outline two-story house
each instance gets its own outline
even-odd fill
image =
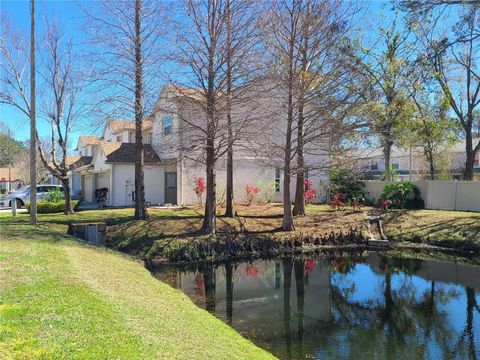
[[[151,204],[195,204],[198,200],[193,188],[197,177],[205,177],[204,145],[201,132],[206,124],[201,95],[194,89],[181,89],[168,85],[162,89],[151,116],[144,121],[145,179],[146,201]],[[232,121],[239,136],[234,146],[234,197],[237,202],[245,202],[246,195],[245,188],[247,184],[261,188],[258,198],[264,201],[283,201],[283,156],[279,150],[285,139],[284,103],[280,96],[271,96],[275,89],[262,86],[245,88],[245,93],[236,97],[232,112]],[[94,194],[96,189],[105,187],[109,190],[106,204],[112,206],[133,206],[135,147],[135,122],[123,120],[110,120],[106,125],[101,137],[80,137],[77,148],[78,156],[91,156],[91,162],[72,170],[72,177],[80,178],[80,187],[85,201],[95,201]],[[322,145],[312,143],[310,151],[306,151],[306,166],[312,168],[305,174],[317,188],[327,179],[327,174],[310,165],[328,161],[328,157],[319,154]],[[225,197],[226,173],[225,139],[220,136],[216,141],[221,153],[216,164],[217,176],[217,198],[220,203]],[[295,179],[292,175],[291,188],[292,199],[295,193]],[[226,118],[221,115],[218,123],[225,124]],[[218,132],[225,131],[226,127],[220,124]]]

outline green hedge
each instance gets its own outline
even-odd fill
[[[37,213],[41,214],[52,213],[57,213],[64,212],[65,206],[65,201],[52,202],[50,201],[42,200],[37,202]],[[72,200],[72,202],[74,210],[77,210],[79,202],[78,200]],[[30,212],[30,205],[26,206],[28,212]]]

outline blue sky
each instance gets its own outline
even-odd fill
[[[82,22],[81,13],[79,9],[77,1],[63,1],[59,0],[47,1],[40,1],[36,0],[36,5],[37,27],[37,40],[40,40],[44,29],[43,19],[45,15],[57,17],[65,28],[66,34],[72,37],[74,42],[77,46],[77,50],[82,51],[83,43],[85,39],[81,30]],[[29,0],[6,1],[0,0],[0,11],[7,14],[11,19],[14,26],[22,31],[28,39],[30,28],[30,15]],[[365,36],[371,34],[372,25],[378,22],[382,13],[386,15],[387,22],[393,16],[387,1],[362,1],[358,3],[367,8],[359,19],[358,24],[365,29]],[[29,138],[29,120],[21,113],[6,105],[0,105],[0,120],[10,127],[15,138],[19,140],[24,141]],[[70,149],[74,149],[79,135],[82,134],[89,135],[100,130],[98,129],[92,130],[85,127],[79,129],[71,135]],[[39,118],[37,121],[39,134],[44,136],[49,134],[49,126]],[[88,2],[82,0],[82,6],[88,6]],[[92,123],[86,118],[84,123],[88,124]],[[37,114],[39,110],[37,104]]]

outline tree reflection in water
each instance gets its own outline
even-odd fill
[[[259,261],[235,264],[231,262],[216,266],[209,264],[200,265],[194,272],[178,270],[175,277],[169,268],[168,274],[171,284],[176,277],[178,286],[187,286],[184,291],[208,310],[252,340],[282,359],[322,358],[343,359],[421,359],[425,358],[466,359],[479,359],[480,307],[476,298],[479,288],[475,289],[466,285],[455,285],[436,278],[446,276],[450,268],[443,263],[389,258],[375,254],[364,257],[348,254],[329,258],[309,259],[298,257],[286,257],[276,261]],[[480,269],[472,267],[470,275],[474,277]]]

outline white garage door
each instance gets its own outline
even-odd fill
[[[91,175],[85,175],[83,176],[84,180],[84,187],[83,192],[84,190],[84,200],[88,202],[93,202],[93,176]]]

